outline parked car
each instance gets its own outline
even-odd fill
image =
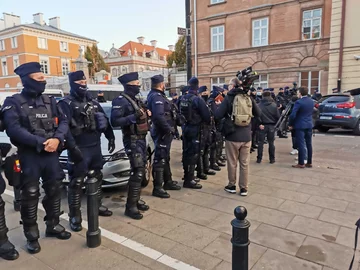
[[[353,130],[353,134],[360,135],[360,91],[348,91],[348,93],[340,94],[334,94],[323,96],[315,106],[318,110],[318,116],[315,122],[315,128],[322,132],[326,132],[333,128],[340,128]]]

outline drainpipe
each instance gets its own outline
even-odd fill
[[[198,66],[197,61],[197,0],[194,0],[194,40],[195,56],[194,54],[195,62],[195,76],[197,77]]]
[[[344,40],[345,23],[346,7],[346,0],[342,0],[342,6],[341,25],[340,39],[339,58],[338,79],[337,83],[337,87],[339,94],[341,91],[342,74],[343,66],[343,58]]]

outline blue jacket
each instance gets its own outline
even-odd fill
[[[311,129],[313,128],[313,124],[312,117],[314,106],[314,101],[310,98],[306,96],[301,98],[296,101],[292,110],[292,112],[289,118],[289,126],[291,126],[295,129]]]

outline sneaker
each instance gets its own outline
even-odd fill
[[[241,188],[240,193],[241,196],[247,196],[248,194],[248,190],[244,188]]]
[[[270,160],[270,164],[274,164],[275,162],[275,160]]]
[[[229,185],[225,187],[224,190],[229,193],[235,194],[236,192],[236,186],[229,186]]]
[[[258,158],[256,162],[259,164],[260,164],[262,160]]]
[[[298,154],[298,150],[297,149],[293,149],[290,153],[292,155],[297,155]]]

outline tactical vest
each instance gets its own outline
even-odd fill
[[[185,118],[185,122],[188,124],[193,125],[199,125],[201,122],[201,117],[193,105],[193,101],[194,101],[196,97],[195,95],[193,95],[186,97],[187,96],[182,97],[180,103],[180,114]]]
[[[95,113],[98,112],[98,107],[94,104],[92,100],[80,101],[72,97],[68,98],[63,99],[71,108],[73,112],[72,118],[70,122],[70,130],[73,136],[75,137],[85,132],[95,132],[96,128]]]
[[[20,111],[18,112],[20,116],[20,122],[21,126],[25,128],[32,134],[48,139],[53,137],[57,127],[58,127],[58,120],[56,112],[56,101],[46,95],[41,96],[45,106],[33,107],[35,106],[29,106],[28,102],[24,96],[20,94],[16,94],[12,96],[20,105]]]

